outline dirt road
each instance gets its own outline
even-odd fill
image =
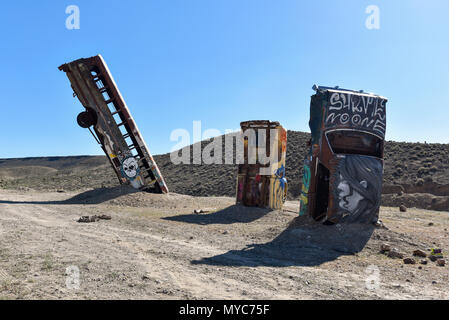
[[[388,229],[365,230],[361,233],[344,226],[318,226],[297,218],[298,202],[288,202],[284,212],[234,206],[234,199],[225,197],[194,197],[175,194],[161,195],[138,193],[116,188],[90,191],[83,193],[43,193],[0,190],[0,297],[4,299],[352,299],[449,299],[449,268],[438,266],[429,260],[427,265],[404,265],[402,259],[389,258],[379,252],[381,243],[388,243],[410,256],[414,249],[427,250],[432,247],[449,248],[449,213],[413,209],[401,214],[397,208],[382,208],[381,217]],[[113,219],[89,223],[76,223],[79,216],[109,214]],[[208,212],[194,214],[193,209],[201,209]],[[364,249],[357,253],[358,245]]]

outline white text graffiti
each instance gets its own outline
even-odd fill
[[[386,100],[380,97],[360,96],[347,93],[333,93],[330,99],[330,104],[328,114],[326,118],[326,126],[343,125],[356,126],[365,128],[376,132],[384,136],[385,134],[386,123],[385,108]]]

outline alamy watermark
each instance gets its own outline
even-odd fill
[[[68,267],[67,267],[65,272],[66,278],[66,288],[72,290],[79,290],[80,288],[80,271],[78,267],[73,265]]]
[[[380,271],[377,265],[370,265],[366,268],[365,272],[368,276],[366,277],[365,282],[366,289],[371,290],[378,290],[380,287]]]
[[[170,136],[170,141],[174,141],[178,143],[171,148],[170,158],[173,164],[225,164],[229,165],[240,164],[261,164],[259,175],[272,175],[272,166],[279,163],[282,150],[279,150],[279,129],[255,128],[248,128],[243,132],[226,129],[223,136],[221,131],[216,129],[209,129],[203,132],[201,129],[201,121],[193,121],[193,141],[189,131],[185,129],[177,129],[173,130]],[[211,138],[209,137],[214,136],[209,143],[203,147],[199,141]]]
[[[65,13],[69,15],[66,19],[65,24],[65,25],[68,30],[72,30],[76,29],[76,30],[80,29],[80,10],[78,6],[74,5],[70,5],[66,7]]]
[[[366,8],[365,13],[369,15],[366,19],[365,24],[366,28],[370,30],[376,30],[380,29],[380,8],[376,5],[370,5]]]

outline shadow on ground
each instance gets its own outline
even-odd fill
[[[76,195],[68,199],[59,201],[16,201],[0,200],[0,204],[45,204],[62,205],[85,204],[98,204],[114,199],[123,195],[134,193],[139,191],[127,185],[121,185],[116,187],[106,188],[100,188],[86,191]]]
[[[362,250],[365,246],[374,231],[374,225],[361,225],[357,224],[347,225],[338,225],[328,226],[313,222],[305,217],[299,217],[294,219],[290,226],[277,237],[268,243],[260,244],[251,244],[240,250],[231,250],[223,254],[192,261],[191,264],[204,264],[218,266],[239,266],[256,267],[260,266],[273,267],[304,266],[316,266],[326,262],[334,260],[343,255],[352,255]]]
[[[233,205],[218,211],[212,213],[198,214],[190,214],[180,215],[162,218],[165,220],[189,223],[202,225],[217,224],[249,223],[261,218],[273,210],[269,209],[254,207],[246,207],[239,205]]]

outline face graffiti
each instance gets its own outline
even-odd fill
[[[363,196],[355,190],[350,188],[351,187],[347,181],[343,180],[342,176],[340,175],[341,180],[337,187],[339,191],[339,199],[340,199],[339,203],[339,207],[352,213],[356,210],[358,206],[360,201],[363,200]],[[360,182],[361,186],[366,189],[368,184],[367,181],[364,180]]]
[[[382,162],[378,159],[366,156],[354,155],[347,155],[339,161],[339,174],[336,183],[336,197],[338,205],[338,215],[348,221],[369,221],[374,219],[380,205],[382,177]]]

